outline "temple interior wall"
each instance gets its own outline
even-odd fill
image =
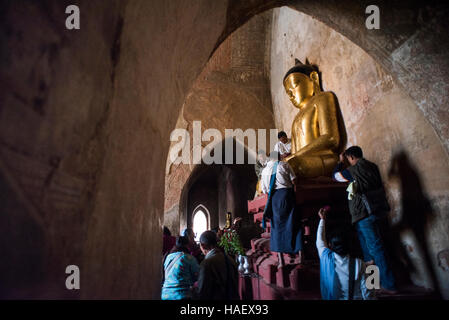
[[[271,12],[266,12],[253,18],[229,36],[216,50],[195,82],[184,103],[177,122],[176,127],[186,129],[192,138],[193,134],[192,125],[194,121],[201,121],[201,132],[211,128],[218,129],[225,139],[225,129],[241,129],[245,131],[249,129],[265,129],[269,139],[269,131],[274,125],[269,84],[269,53],[271,22]],[[190,164],[172,164],[167,158],[167,163],[165,179],[164,224],[172,226],[175,233],[179,232],[187,223],[184,211],[189,209],[180,204],[182,191],[193,171],[196,165]],[[220,218],[225,214],[226,206],[230,210],[229,206],[223,204],[220,209]],[[208,145],[210,141],[203,141],[202,146]],[[190,146],[190,152],[194,147],[191,139]],[[247,147],[248,139],[242,143]],[[174,212],[179,212],[180,220]],[[241,192],[246,194],[245,187]]]
[[[156,1],[79,1],[82,17],[80,30],[70,31],[65,28],[65,7],[71,3],[67,1],[2,2],[1,55],[1,83],[6,86],[0,97],[0,123],[2,174],[1,184],[16,196],[16,200],[1,198],[2,217],[1,250],[3,257],[1,280],[1,296],[39,298],[77,297],[88,298],[159,298],[164,196],[164,171],[169,145],[169,136],[188,91],[210,57],[216,42],[225,27],[227,2],[212,3],[208,1],[178,1],[174,4]],[[80,267],[82,290],[70,292],[65,288],[65,269],[70,263]]]

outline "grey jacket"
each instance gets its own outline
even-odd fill
[[[255,172],[259,180],[261,177],[262,172],[266,165],[262,165],[258,160],[256,160],[255,167]]]
[[[200,265],[200,271],[198,281],[198,297],[202,300],[239,300],[238,283],[238,272],[236,264],[230,257],[226,255],[227,262],[226,262],[224,253],[219,249],[215,248],[207,255]]]

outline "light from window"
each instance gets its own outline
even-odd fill
[[[196,212],[194,216],[193,223],[193,230],[195,234],[195,241],[197,241],[198,242],[201,235],[204,231],[207,231],[207,217],[205,213],[201,210],[196,211]]]

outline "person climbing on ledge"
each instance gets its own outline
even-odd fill
[[[319,209],[318,215],[320,220],[317,232],[317,237],[316,244],[320,259],[320,287],[323,300],[369,300],[374,299],[374,293],[366,287],[365,265],[361,259],[351,257],[349,253],[349,240],[347,234],[344,230],[332,230],[328,246],[326,242],[326,238],[325,223],[326,217],[330,210],[330,206]]]
[[[334,171],[333,175],[334,179],[340,182],[349,182],[348,190],[348,199],[350,213],[352,217],[352,222],[356,227],[365,262],[369,264],[375,263],[379,268],[382,293],[389,294],[397,294],[395,280],[387,254],[381,236],[387,224],[387,214],[390,209],[386,197],[380,173],[377,165],[363,158],[363,154],[362,149],[358,146],[352,146],[340,155],[340,159]],[[350,165],[345,169],[345,159]]]
[[[291,155],[291,139],[288,138],[286,133],[283,131],[278,132],[278,137],[279,141],[275,144],[274,149],[274,151],[278,152],[280,156],[280,160],[285,160],[283,159]]]
[[[299,254],[301,260],[302,241],[302,237],[299,213],[296,207],[295,193],[294,188],[296,180],[296,176],[290,166],[287,162],[279,161],[279,153],[275,151],[271,151],[269,161],[262,172],[262,191],[268,194],[268,198],[264,215],[264,221],[268,219],[271,221],[270,251],[278,252],[279,266],[284,267],[284,262],[282,253],[287,253],[291,255]]]

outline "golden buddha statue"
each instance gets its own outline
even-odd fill
[[[232,216],[231,212],[227,212],[226,215],[226,222],[225,229],[230,229],[232,226],[231,222]]]
[[[299,111],[294,120],[292,126],[291,137],[292,151],[290,156],[286,157],[284,161],[288,162],[299,177],[311,178],[321,176],[326,176],[331,174],[338,160],[338,149],[340,145],[340,137],[337,116],[337,109],[334,95],[330,92],[321,92],[319,74],[311,64],[302,64],[299,60],[295,59],[296,65],[288,71],[285,76],[283,82],[284,87],[293,105],[299,109]]]

